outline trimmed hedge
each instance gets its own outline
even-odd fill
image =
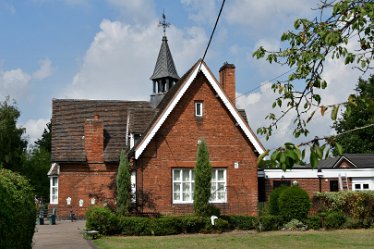
[[[36,218],[36,210],[33,190],[27,179],[18,174],[6,169],[1,169],[0,172],[0,248],[15,249],[28,249],[32,248],[32,240],[35,228]]]
[[[341,228],[344,223],[345,223],[346,219],[343,213],[335,211],[329,213],[327,213],[324,220],[324,224],[327,229],[337,229]]]
[[[297,186],[293,186],[285,189],[281,192],[278,200],[279,206],[279,215],[283,218],[285,222],[295,219],[302,221],[306,220],[311,204],[308,194],[305,190]]]
[[[96,207],[92,207],[86,214],[86,228],[89,230],[97,230],[100,234],[107,235],[112,235],[116,234],[141,236],[146,235],[154,235],[158,236],[169,235],[184,233],[218,233],[232,229],[253,229],[255,217],[237,216],[225,216],[216,220],[214,227],[211,223],[210,217],[191,216],[150,218],[143,217],[119,216],[106,208]]]
[[[282,221],[281,217],[273,215],[265,215],[258,217],[256,222],[255,225],[256,230],[260,232],[264,231],[268,231],[279,230],[279,229],[282,225]]]
[[[374,191],[342,191],[338,192],[334,192],[318,193],[313,197],[313,205],[314,209],[318,212],[342,212],[345,216],[355,220],[359,220],[362,224],[363,227],[370,227],[374,225]]]

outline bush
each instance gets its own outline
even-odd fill
[[[321,217],[319,216],[313,216],[309,217],[306,221],[306,225],[307,223],[308,229],[310,229],[317,230],[321,228]]]
[[[272,191],[270,195],[269,206],[269,214],[274,215],[279,215],[279,197],[282,192],[289,187],[285,186],[281,186],[281,187],[276,188]]]
[[[334,212],[327,213],[325,217],[324,224],[327,229],[336,229],[341,228],[343,224],[344,224],[346,219],[343,213],[334,211]]]
[[[196,233],[203,230],[205,227],[206,221],[207,220],[203,218],[198,216],[184,216],[179,218],[180,222],[181,221],[182,232],[185,233]]]
[[[283,227],[284,230],[293,231],[303,231],[307,230],[307,226],[305,225],[300,221],[296,219],[292,219],[292,220],[285,224]]]
[[[349,217],[347,217],[345,222],[342,227],[348,229],[357,229],[362,227],[363,225],[358,219],[354,219]]]
[[[257,218],[258,217],[246,216],[223,216],[222,218],[228,221],[229,224],[231,229],[250,230],[255,229],[255,225]]]
[[[281,228],[282,221],[280,217],[279,216],[271,215],[269,215],[259,216],[255,224],[255,226],[256,230],[260,232],[263,231],[269,231],[278,230],[280,226]]]
[[[169,235],[179,234],[182,232],[181,223],[180,219],[178,219],[174,217],[161,217],[163,218],[151,219],[151,231],[152,235],[160,236]]]
[[[0,236],[1,248],[13,249],[28,249],[32,247],[32,240],[35,228],[36,212],[33,191],[28,181],[23,177],[18,174],[6,169],[0,169]]]
[[[99,231],[100,234],[107,235],[117,234],[119,231],[119,220],[117,216],[110,210],[108,208],[96,207],[91,207],[86,213],[86,228],[89,230],[95,230]]]
[[[138,236],[143,235],[152,235],[151,218],[141,217],[131,217],[123,216],[119,218],[119,223],[120,233],[124,235],[134,235]]]
[[[211,219],[209,218],[205,218],[205,228],[201,231],[199,232],[209,233],[216,232],[220,233],[228,230],[229,228],[229,222],[226,220],[219,218],[215,220],[215,224],[214,227],[211,223]]]
[[[348,217],[358,220],[364,223],[364,220],[371,221],[369,220],[374,220],[374,191],[342,191],[338,192],[317,193],[313,198],[313,207],[319,212],[330,212],[335,211],[344,213]]]
[[[286,222],[292,219],[297,219],[303,221],[307,218],[308,212],[311,206],[310,200],[308,195],[306,191],[297,186],[293,186],[285,189],[282,191],[279,197],[279,214]]]

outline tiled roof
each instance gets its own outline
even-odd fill
[[[330,157],[326,159],[322,160],[321,159],[318,163],[317,169],[330,169],[336,167],[336,164],[342,159],[346,159],[353,163],[353,167],[362,168],[374,168],[374,154],[343,154],[342,156],[334,157]],[[311,166],[312,165],[308,164],[304,167],[307,168],[311,168]]]
[[[166,36],[164,36],[162,40],[162,42],[161,46],[157,60],[154,71],[151,77],[152,80],[169,77],[177,80],[180,78],[178,75],[172,56],[171,52],[168,45]]]
[[[140,133],[144,132],[149,123],[153,118],[155,111],[148,102],[142,101],[122,101],[100,100],[84,100],[62,99],[54,99],[52,106],[52,162],[81,162],[86,161],[86,156],[84,146],[84,124],[86,119],[93,118],[94,115],[99,115],[104,125],[104,160],[108,162],[114,161],[118,161],[119,157],[120,151],[126,147],[126,131],[128,115],[129,113],[129,132]]]

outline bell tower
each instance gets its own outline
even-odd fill
[[[166,30],[170,25],[170,23],[166,22],[166,17],[164,13],[163,13],[161,22],[160,20],[159,25],[163,27],[163,34],[162,41],[160,49],[154,70],[153,74],[150,78],[153,84],[153,92],[151,95],[151,103],[153,107],[157,107],[157,106],[164,96],[176,83],[180,78],[178,75],[171,52],[168,45],[168,41],[166,35]]]

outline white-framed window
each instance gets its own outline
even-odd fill
[[[58,204],[58,178],[57,176],[54,176],[50,177],[50,204]]]
[[[194,173],[193,169],[173,169],[173,203],[191,203],[193,202],[194,180]]]
[[[186,169],[176,168],[178,169],[173,169],[172,174],[173,184],[172,189],[173,203],[179,204],[184,204],[193,203],[194,187],[194,169]],[[225,203],[227,200],[227,193],[226,189],[227,183],[227,176],[225,168],[216,168],[212,170],[211,193],[211,197],[210,202],[215,203]]]
[[[227,201],[226,188],[227,184],[226,183],[226,169],[220,168],[218,169],[213,169],[212,172],[211,191],[211,195],[210,202],[215,203],[223,203]]]
[[[353,185],[353,190],[355,191],[359,191],[370,190],[370,183],[360,182],[362,183],[355,183],[351,184]]]
[[[202,117],[203,115],[203,102],[201,101],[195,101],[195,116],[198,117]]]

